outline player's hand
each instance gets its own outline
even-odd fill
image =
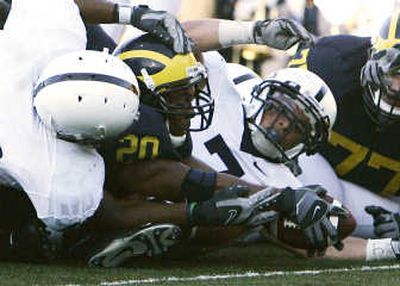
[[[342,216],[347,216],[349,212],[340,207],[334,206],[322,198],[326,193],[325,189],[318,185],[311,185],[295,189],[286,188],[279,197],[277,203],[277,210],[299,225],[302,230],[309,247],[308,252],[309,256],[313,256],[316,251],[318,255],[323,255],[328,245],[328,241],[338,250],[342,249],[343,245],[339,239],[337,230],[329,220],[329,215]]]
[[[365,207],[365,211],[373,217],[374,223],[373,222],[374,228],[374,232],[377,237],[382,238],[387,238],[400,239],[400,214],[391,212],[381,207],[372,205]]]
[[[10,10],[10,3],[9,5],[8,1],[2,0],[0,0],[0,29],[3,29],[5,23],[8,16],[8,14]]]
[[[253,195],[249,196],[249,188],[244,186],[234,185],[235,186],[228,187],[216,192],[212,199],[202,202],[194,202],[187,205],[188,220],[190,224],[197,225],[233,225],[244,224],[253,226],[263,224],[275,219],[277,219],[277,213],[273,211],[267,211],[264,206],[268,205],[269,198],[274,196],[273,195],[268,188]]]
[[[377,89],[381,87],[385,87],[387,84],[385,79],[384,72],[378,60],[375,60],[371,59],[366,62],[366,64],[362,67],[360,77],[361,85],[366,88],[369,84],[372,88]]]
[[[255,43],[269,46],[276,49],[285,50],[300,42],[307,46],[312,45],[314,41],[312,35],[300,24],[293,20],[285,18],[279,18],[275,19],[261,21],[257,21],[254,27],[253,35]]]
[[[176,53],[184,54],[193,51],[194,42],[188,37],[183,28],[175,17],[167,12],[163,11],[156,11],[142,5],[132,7],[131,24],[140,29],[155,35],[161,41],[172,47]]]

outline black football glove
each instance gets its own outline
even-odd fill
[[[338,237],[338,232],[329,219],[329,215],[342,216],[347,216],[349,212],[340,207],[334,206],[320,197],[326,194],[326,190],[318,185],[311,185],[295,189],[286,188],[279,197],[277,203],[277,210],[299,225],[299,226],[303,231],[306,241],[309,246],[308,253],[309,256],[313,256],[317,250],[317,255],[323,255],[328,245],[328,239],[333,244],[336,249],[340,250],[344,247]]]
[[[177,19],[169,13],[164,11],[155,11],[144,5],[139,5],[132,8],[131,24],[136,27],[142,30],[150,33],[154,35],[164,43],[172,47],[175,52],[181,54],[187,53],[193,50],[194,43],[187,35]]]
[[[9,1],[1,0],[0,1],[0,29],[3,29],[5,23],[9,13],[10,9],[11,8],[9,3],[7,2]]]
[[[265,210],[269,204],[276,196],[269,187],[250,196],[248,187],[236,185],[222,189],[216,193],[210,200],[202,202],[192,202],[187,205],[187,211],[189,224],[196,225],[233,225],[244,224],[254,226],[263,224],[275,219],[277,219],[277,212]]]
[[[256,44],[261,44],[270,46],[270,47],[282,50],[286,50],[296,44],[300,42],[306,46],[312,45],[314,41],[313,36],[300,24],[293,20],[285,18],[278,18],[276,19],[267,20],[261,21],[257,21],[254,27],[254,40]]]
[[[382,238],[387,238],[400,239],[400,214],[391,212],[381,207],[372,205],[365,207],[365,211],[373,217],[374,223],[373,222],[374,228],[374,232],[377,237]]]

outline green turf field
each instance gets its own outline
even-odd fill
[[[400,264],[390,263],[367,263],[352,261],[337,261],[302,259],[268,245],[260,245],[248,247],[232,247],[187,261],[155,260],[135,261],[128,267],[116,269],[97,269],[74,265],[66,265],[60,264],[48,266],[8,263],[2,263],[0,269],[1,285],[204,285],[208,286],[219,285],[383,285],[400,285]],[[303,270],[315,270],[312,274]]]

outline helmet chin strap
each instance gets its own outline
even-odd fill
[[[186,137],[187,133],[184,134],[180,136],[176,136],[172,134],[171,135],[169,123],[168,118],[166,121],[166,124],[168,131],[171,142],[174,148],[177,148],[183,145],[186,140]]]

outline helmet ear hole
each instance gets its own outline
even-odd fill
[[[95,144],[116,137],[128,128],[137,117],[139,102],[139,88],[135,75],[122,61],[115,57],[102,52],[92,51],[81,51],[64,55],[55,59],[42,71],[34,92],[34,106],[42,122],[50,129],[54,129],[58,137],[70,141],[86,144]]]

